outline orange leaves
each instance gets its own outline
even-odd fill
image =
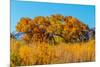
[[[63,21],[64,18],[65,17],[59,14],[55,14],[50,17],[52,17],[57,20]]]
[[[67,31],[68,29],[68,28],[65,24],[63,27],[64,31]]]
[[[36,17],[34,19],[35,23],[42,24],[45,22],[45,18],[41,16]]]
[[[68,16],[64,18],[65,25],[64,28],[65,31],[70,32],[65,34],[68,35],[68,36],[69,37],[65,36],[66,39],[71,39],[69,40],[73,39],[73,37],[78,39],[80,36],[79,37],[80,33],[83,33],[80,31],[88,30],[88,26],[83,23],[77,19],[71,16]],[[71,36],[69,36],[69,35],[70,35]]]
[[[51,28],[51,31],[54,31],[55,28],[55,30],[63,27],[61,26],[64,25],[66,26],[62,29],[66,30],[64,29],[69,29],[70,30],[74,28],[75,29],[76,28],[77,29],[81,29],[79,30],[83,29],[87,29],[87,26],[79,21],[75,18],[71,16],[65,17],[61,15],[57,14],[53,15],[49,16],[51,17],[46,16],[48,17],[39,16],[34,18],[35,19],[25,18],[21,18],[19,22],[16,26],[16,30],[20,32],[26,32],[30,30],[35,30],[36,32],[39,31],[39,27],[40,29],[43,28],[46,30],[46,28],[52,27],[54,29],[52,30]],[[63,21],[64,19],[64,23]]]
[[[27,18],[21,18],[17,25],[16,26],[16,30],[19,32],[26,32],[30,30],[30,24],[29,23],[31,19]]]
[[[40,32],[39,28],[35,27],[34,30],[36,32]]]
[[[21,18],[20,21],[22,24],[28,24],[28,19],[24,18]]]
[[[73,38],[69,36],[73,36],[73,34],[77,36],[78,35],[80,34],[76,32],[80,32],[81,34],[81,31],[89,29],[88,28],[88,26],[82,23],[82,22],[75,18],[71,16],[69,16],[65,17],[59,14],[55,14],[53,15],[44,17],[42,16],[38,16],[33,19],[27,18],[21,18],[19,22],[16,26],[16,30],[19,32],[23,32],[26,33],[30,31],[33,31],[29,33],[33,34],[31,35],[38,33],[40,34],[40,36],[44,33],[42,32],[46,33],[50,33],[55,34],[55,33],[62,36],[66,39],[71,39]],[[40,37],[43,39],[43,37],[46,37],[44,36]],[[67,36],[65,36],[66,33]],[[33,36],[30,37],[33,38]],[[64,30],[64,34],[63,32]],[[36,39],[38,39],[37,37]]]

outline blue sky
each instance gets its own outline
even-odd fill
[[[67,4],[59,4],[55,3],[57,4],[52,3],[48,3],[34,2],[29,2],[19,1],[11,0],[11,32],[15,31],[16,30],[15,27],[18,22],[20,18],[24,17],[28,17],[33,18],[37,16],[49,16],[53,14],[61,14],[65,16],[71,16],[75,17],[86,24],[91,28],[95,26],[95,6],[91,5],[81,5]]]

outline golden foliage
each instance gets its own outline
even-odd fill
[[[18,53],[21,60],[21,65],[31,65],[35,63],[36,61],[36,57],[34,57],[34,53],[31,51],[33,51],[32,48],[26,45],[22,46],[24,47],[20,47],[19,52],[20,53]]]
[[[76,37],[82,33],[82,31],[87,30],[88,30],[88,26],[83,23],[76,18],[75,18],[71,16],[69,16],[65,17],[59,14],[54,14],[54,15],[43,17],[45,16],[38,16],[33,19],[27,18],[21,18],[16,26],[16,31],[21,32],[28,33],[29,31],[32,35],[31,34],[31,38],[33,38],[34,34],[40,33],[41,34],[48,33],[57,34],[61,36],[63,36],[63,38],[67,41],[68,40],[69,42],[72,38],[73,37],[78,38]],[[44,36],[45,38],[45,34],[42,38],[41,36],[42,40]],[[25,37],[24,40],[25,38],[29,39],[30,38]],[[30,36],[29,33],[28,35]]]
[[[70,43],[66,44],[67,43],[61,43],[57,45],[51,45],[47,43],[43,42],[44,43],[38,43],[34,44],[34,43],[27,45],[29,44],[23,44],[20,46],[19,46],[18,50],[14,51],[14,54],[10,57],[12,58],[17,51],[17,59],[17,60],[13,62],[14,61],[12,60],[16,58],[15,56],[13,59],[11,59],[11,62],[16,65],[30,65],[45,64],[49,64],[64,63],[68,63],[77,62],[81,62],[94,61],[95,59],[95,41],[93,40],[91,40],[87,42],[74,43]],[[17,43],[21,44],[21,41],[15,41],[14,45],[13,42],[12,44],[13,40],[11,40],[11,47],[13,46],[16,48],[11,48],[12,51],[11,52],[12,55],[13,50],[17,49],[16,44],[19,44]]]
[[[16,26],[16,30],[19,32],[26,32],[30,30],[31,28],[30,27],[30,23],[31,19],[29,18],[21,18],[17,25]]]

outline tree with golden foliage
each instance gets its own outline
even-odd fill
[[[37,41],[41,42],[45,41],[48,42],[52,41],[50,42],[54,41],[55,43],[55,36],[59,36],[65,40],[67,42],[68,42],[79,39],[80,35],[83,34],[82,31],[90,29],[88,28],[89,27],[77,19],[71,16],[63,17],[65,16],[58,14],[53,15],[44,17],[42,16],[38,16],[33,19],[27,18],[21,18],[20,20],[16,26],[16,31],[20,32],[24,32],[26,34],[24,35],[23,35],[22,39],[28,42],[31,41]]]

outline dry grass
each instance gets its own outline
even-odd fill
[[[66,63],[81,62],[95,61],[95,40],[91,40],[87,42],[75,43],[71,43],[65,44],[67,43],[62,43],[55,45],[49,45],[48,43],[44,43],[28,44],[23,43],[23,42],[12,39],[11,40],[11,64],[12,66],[17,65],[17,66],[22,65],[31,65],[46,64],[51,64]]]

